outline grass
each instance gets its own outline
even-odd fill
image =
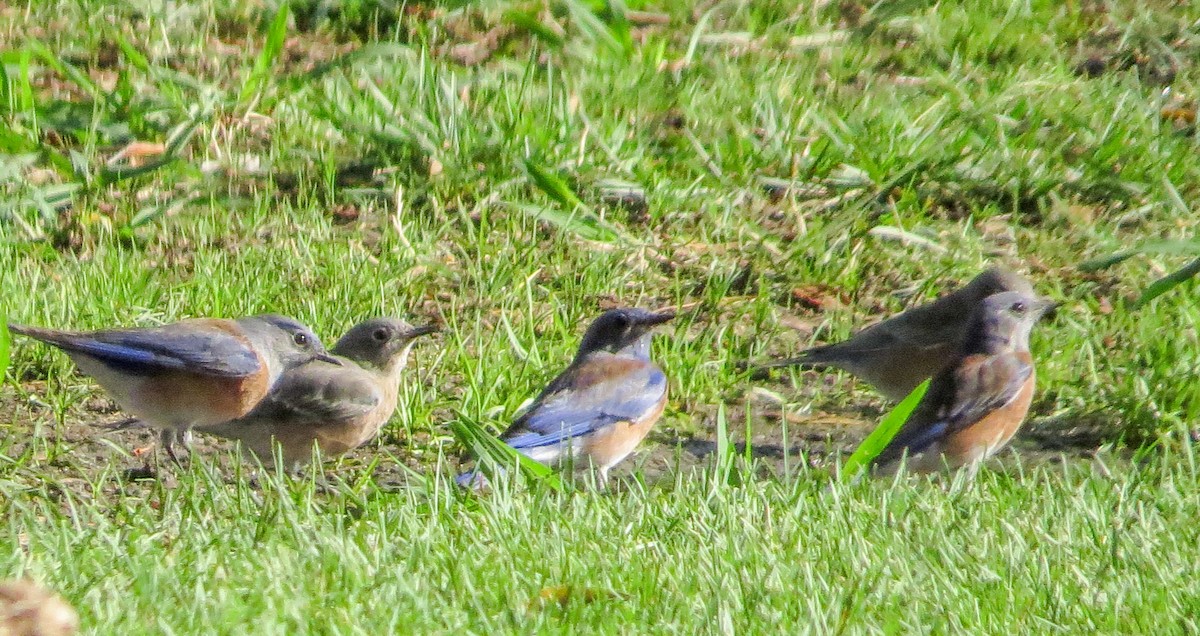
[[[136,438],[100,432],[93,424],[118,417],[60,353],[17,339],[0,401],[0,501],[6,511],[0,574],[30,574],[64,593],[94,633],[566,631],[758,632],[786,623],[810,631],[1156,632],[1194,630],[1196,471],[1188,433],[1200,415],[1193,203],[1200,194],[1194,125],[1200,12],[1183,2],[1117,6],[1036,2],[833,4],[818,8],[781,3],[642,4],[525,3],[294,2],[129,3],[46,1],[0,9],[0,309],[16,322],[84,329],[276,310],[302,319],[330,342],[355,322],[378,313],[445,323],[442,337],[417,348],[398,412],[377,443],[307,480],[250,479],[217,450],[190,470],[149,483],[124,478]],[[974,481],[830,483],[827,452],[852,448],[887,406],[848,377],[796,372],[780,382],[750,382],[735,364],[834,339],[971,277],[989,262],[1017,268],[1064,308],[1034,334],[1039,387],[1024,445]],[[588,318],[615,303],[682,310],[654,345],[672,383],[667,414],[611,493],[520,483],[482,499],[449,487],[461,447],[451,429],[476,423],[497,429],[569,359]],[[1086,449],[1147,447],[1131,463],[1123,450],[1060,465],[1031,450],[1086,439]],[[112,160],[132,140],[162,144],[162,154]],[[718,459],[694,458],[686,442],[715,440]]]

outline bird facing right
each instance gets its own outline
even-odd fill
[[[289,317],[267,314],[234,320],[206,318],[186,320],[156,327],[113,329],[84,333],[10,324],[8,329],[64,350],[82,372],[94,378],[126,412],[160,430],[161,447],[177,462],[175,442],[188,446],[192,428],[243,416],[254,408],[285,371],[316,359],[332,361],[318,337],[306,326]]]
[[[1027,415],[1034,391],[1035,371],[1028,344],[1032,327],[1055,304],[1031,294],[1011,291],[992,295],[984,299],[972,317],[956,359],[934,376],[927,391],[899,432],[873,462],[873,469],[882,474],[894,471],[907,455],[907,469],[916,472],[934,472],[944,468],[975,467],[1010,441]]]
[[[545,464],[568,463],[572,460],[584,460],[597,469],[602,483],[607,481],[608,471],[633,451],[660,417],[667,401],[667,377],[650,358],[650,344],[653,328],[674,318],[674,311],[651,312],[643,309],[629,308],[606,311],[588,327],[573,362],[545,388],[525,413],[516,419],[500,439],[522,454]],[[468,472],[455,480],[461,485],[483,486],[486,482],[477,472]]]
[[[1032,295],[1034,291],[1029,282],[1015,273],[999,268],[989,268],[962,287],[928,304],[909,309],[897,315],[862,329],[844,341],[811,348],[794,358],[768,363],[757,368],[764,371],[774,368],[795,365],[813,368],[836,367],[855,375],[872,385],[890,401],[898,402],[953,359],[976,309],[985,298],[996,293],[1011,291]]]
[[[400,383],[409,353],[417,338],[437,331],[433,326],[415,327],[402,320],[391,318],[375,318],[354,326],[330,350],[338,358],[337,363],[315,360],[284,373],[276,385],[252,412],[238,419],[196,428],[200,432],[238,441],[265,463],[274,459],[274,445],[278,445],[286,468],[296,468],[310,461],[315,444],[325,458],[343,454],[373,439],[396,410]]]

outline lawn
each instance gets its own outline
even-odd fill
[[[16,338],[0,395],[0,578],[27,575],[57,590],[79,611],[86,634],[325,633],[1194,633],[1200,629],[1200,473],[1192,443],[1200,416],[1200,306],[1194,301],[1200,171],[1195,119],[1200,80],[1200,6],[1190,2],[752,3],[535,2],[407,3],[378,0],[131,2],[41,0],[0,4],[0,311],[16,322],[79,329],[278,311],[308,323],[330,344],[355,322],[378,314],[443,325],[443,333],[416,347],[397,413],[376,442],[300,478],[266,474],[232,457],[227,444],[202,438],[188,468],[158,463],[149,432],[104,429],[124,416],[60,351]],[[835,482],[829,472],[891,406],[847,374],[795,371],[755,380],[738,363],[788,356],[945,292],[991,264],[1017,269],[1063,308],[1033,335],[1039,385],[1029,420],[1013,447],[976,476]],[[655,341],[654,356],[671,380],[665,417],[605,491],[516,479],[483,496],[458,491],[451,480],[468,455],[452,431],[467,425],[497,431],[568,362],[589,319],[608,307],[631,305],[680,311]]]

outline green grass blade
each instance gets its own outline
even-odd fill
[[[716,475],[715,484],[736,486],[741,483],[735,470],[736,454],[736,448],[729,430],[727,417],[724,403],[719,403],[716,417],[716,463],[715,467]]]
[[[83,72],[73,65],[63,60],[44,44],[37,39],[29,39],[26,44],[29,51],[34,55],[56,71],[70,80],[97,101],[104,101],[105,93],[99,89],[95,83]]]
[[[1148,242],[1136,247],[1109,255],[1084,262],[1079,267],[1082,271],[1089,272],[1108,268],[1120,263],[1134,256],[1145,254],[1152,254],[1170,256],[1195,256],[1200,255],[1200,240],[1193,239],[1189,240],[1177,240]]]
[[[526,158],[524,166],[533,184],[540,190],[565,209],[565,212],[523,204],[512,204],[519,210],[587,239],[606,242],[614,241],[622,236],[618,230],[601,219],[590,210],[563,179],[549,169]]]
[[[477,469],[490,476],[503,467],[517,466],[526,476],[539,481],[558,491],[563,489],[562,481],[559,475],[550,467],[535,461],[521,454],[484,429],[485,428],[461,412],[458,417],[450,423],[451,431],[462,445],[475,455],[478,461]]]
[[[583,239],[601,242],[612,242],[618,238],[617,233],[593,216],[581,210],[574,213],[568,213],[546,207],[526,204],[510,203],[511,207],[529,216],[556,226],[565,231],[573,233]]]
[[[538,18],[536,12],[511,9],[504,14],[503,19],[514,26],[528,33],[552,48],[559,49],[564,45],[564,38],[543,24]]]
[[[587,3],[576,0],[565,0],[563,4],[569,15],[572,23],[584,37],[593,42],[599,43],[614,54],[621,55],[627,54],[629,50],[622,41],[620,24],[613,24],[619,22],[624,24],[626,38],[631,46],[632,40],[628,33],[628,24],[625,19],[623,10],[609,7],[615,15],[620,10],[620,19],[607,22]]]
[[[606,10],[606,25],[619,47],[621,53],[627,55],[633,51],[634,46],[631,27],[626,15],[627,8],[622,0],[608,0]]]
[[[25,112],[31,112],[35,110],[36,104],[31,78],[31,71],[32,53],[27,47],[22,49],[19,58],[17,66],[19,71],[18,75],[19,79],[18,85],[20,97],[20,101],[19,110]]]
[[[1200,257],[1189,263],[1184,267],[1153,282],[1136,301],[1135,307],[1143,307],[1155,298],[1175,287],[1200,274]]]
[[[1165,173],[1162,177],[1163,188],[1166,194],[1167,201],[1176,213],[1185,218],[1191,216],[1191,211],[1176,187]]]
[[[538,188],[569,211],[573,211],[578,207],[585,207],[583,203],[565,181],[551,170],[527,159],[524,162],[525,168],[534,184]]]
[[[5,113],[11,113],[14,102],[10,93],[9,86],[10,82],[4,61],[0,59],[0,112]]]
[[[177,125],[167,137],[163,154],[155,159],[136,167],[117,165],[109,165],[104,167],[100,174],[102,184],[109,184],[147,174],[157,170],[176,161],[188,143],[202,124],[206,121],[211,113],[206,109],[198,109],[190,119]]]
[[[281,5],[269,27],[265,42],[252,70],[243,83],[237,101],[239,105],[244,106],[248,104],[252,98],[258,94],[267,83],[272,66],[282,50],[287,32],[287,25],[289,14],[289,4],[285,2]]]
[[[6,313],[0,311],[0,380],[2,380],[8,368],[10,361],[10,354],[11,336],[8,330]]]
[[[1118,252],[1110,255],[1089,260],[1079,265],[1079,269],[1085,272],[1094,272],[1114,266],[1140,254],[1140,250],[1135,249]]]
[[[117,45],[130,65],[145,73],[150,73],[151,69],[149,61],[139,50],[120,33],[115,33],[114,37]]]
[[[843,479],[852,479],[868,466],[893,439],[927,391],[930,380],[926,380],[883,417],[880,423],[867,438],[863,441],[842,466],[841,475]]]

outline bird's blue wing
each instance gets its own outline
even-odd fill
[[[16,325],[11,325],[14,331],[59,347],[68,352],[81,353],[99,360],[112,367],[130,373],[148,373],[177,370],[221,377],[244,377],[258,372],[261,367],[258,357],[248,344],[228,331],[214,325],[215,321],[197,320],[155,328],[132,330],[112,330],[87,333],[76,333]]]
[[[512,447],[521,450],[560,444],[592,432],[606,425],[624,421],[635,421],[645,416],[658,406],[667,389],[667,380],[662,371],[649,361],[615,357],[606,354],[569,369],[550,386],[556,390],[542,396],[527,413],[516,421],[501,438]]]
[[[953,369],[944,371],[934,378],[928,392],[898,433],[873,463],[882,464],[898,459],[906,450],[912,456],[925,451],[934,443],[945,436],[968,427],[1016,398],[1033,371],[1032,363],[1015,353],[990,356],[972,356]]]

